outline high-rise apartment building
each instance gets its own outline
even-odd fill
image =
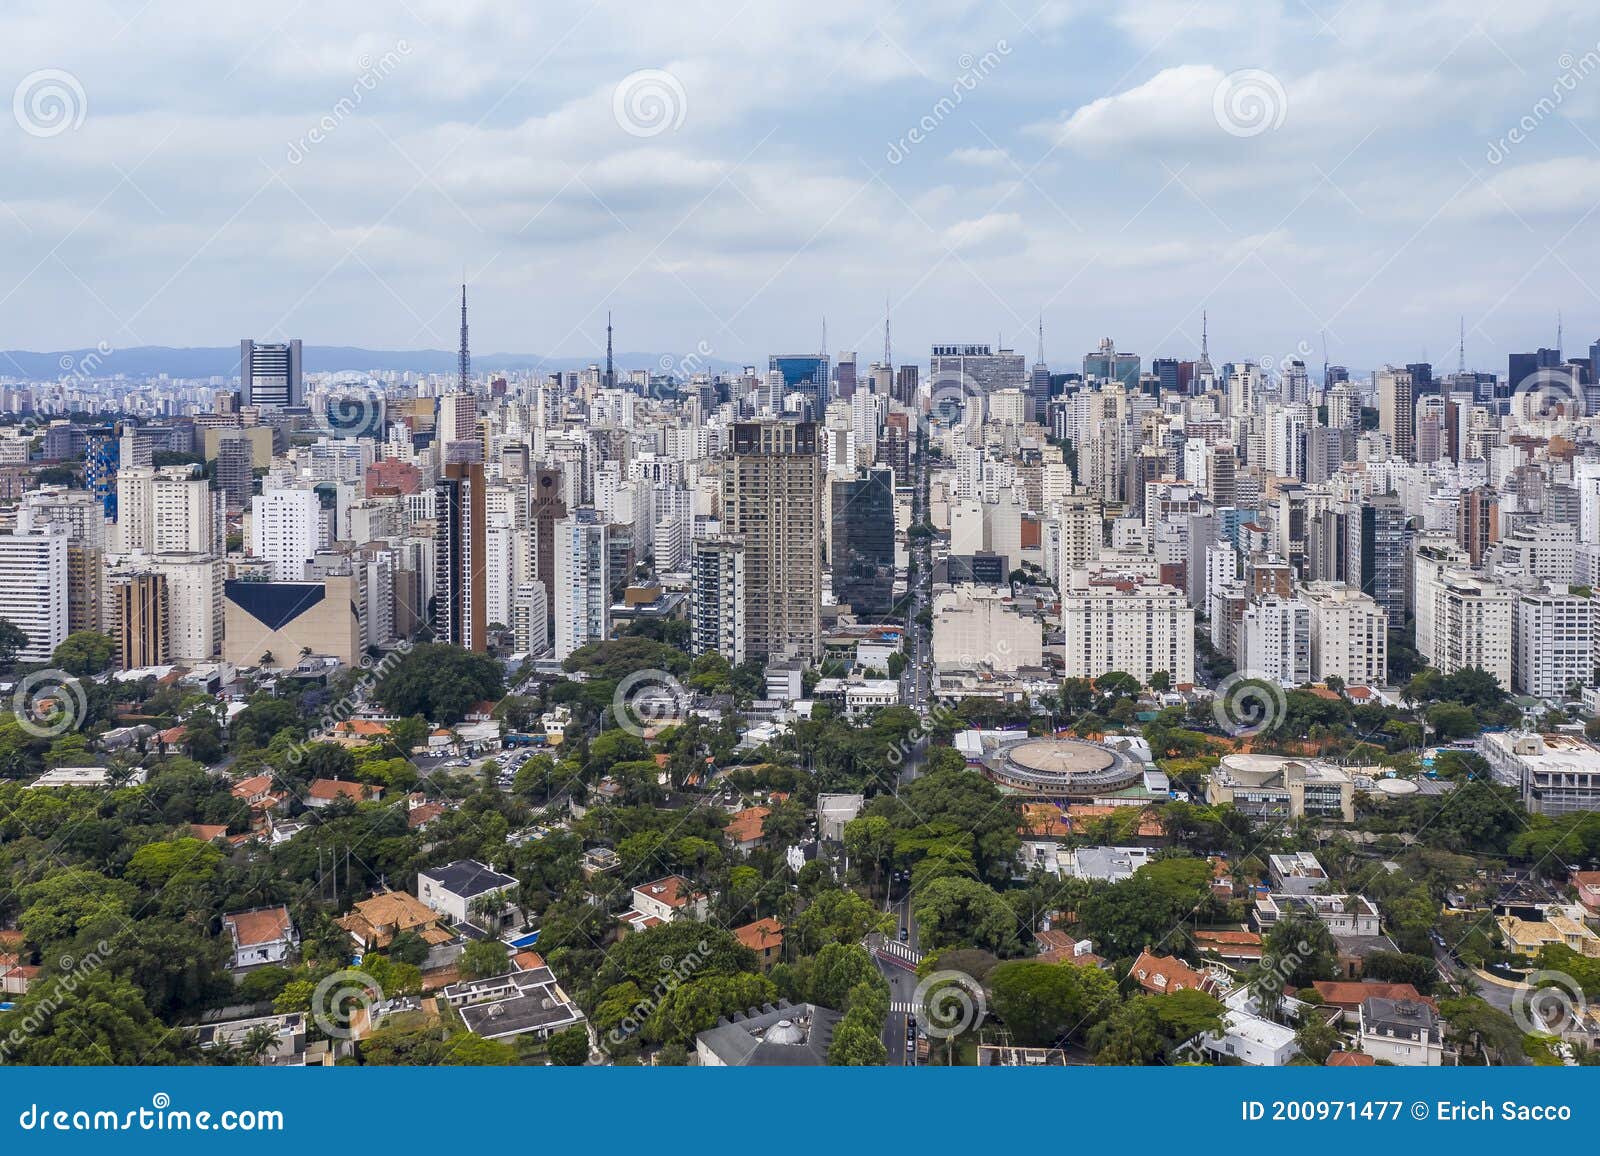
[[[1407,370],[1387,367],[1378,372],[1375,380],[1380,432],[1387,436],[1394,455],[1408,461],[1416,460],[1415,430],[1415,400],[1412,374]]]
[[[691,598],[691,649],[697,655],[715,651],[733,665],[741,664],[746,658],[745,629],[745,578],[743,541],[735,537],[717,536],[697,540],[693,546]]]
[[[745,541],[746,609],[745,643],[749,654],[766,659],[802,659],[813,662],[820,656],[821,540],[822,471],[815,423],[777,420],[735,424],[732,430],[731,461],[723,476],[724,529]]]
[[[553,578],[556,591],[555,614],[555,656],[559,661],[587,643],[606,640],[610,632],[611,576],[609,528],[591,507],[577,508],[555,525]]]
[[[433,623],[435,640],[482,652],[487,649],[485,554],[486,532],[485,505],[485,481],[482,466],[476,463],[448,463],[435,485],[435,574]]]
[[[251,554],[269,562],[272,582],[299,582],[305,579],[306,567],[322,544],[322,518],[321,503],[315,491],[304,489],[271,489],[253,499],[251,519]]]
[[[50,522],[34,528],[27,507],[22,508],[13,532],[0,535],[0,615],[21,630],[28,642],[17,651],[17,660],[29,663],[46,662],[68,633],[68,531],[66,526]]]

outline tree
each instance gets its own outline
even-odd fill
[[[870,1027],[858,1022],[851,1022],[848,1016],[836,1027],[828,1053],[828,1064],[834,1066],[881,1066],[887,1064],[888,1054],[880,1033],[873,1032]]]
[[[490,656],[443,643],[415,645],[379,682],[376,692],[380,701],[394,713],[404,716],[419,715],[441,725],[452,725],[464,718],[469,707],[478,701],[498,699],[504,689],[500,664]]]
[[[587,1063],[589,1055],[589,1040],[586,1028],[581,1025],[574,1025],[550,1036],[547,1042],[547,1053],[553,1064],[560,1066],[581,1066]]]
[[[891,913],[884,912],[855,892],[839,889],[831,889],[818,892],[794,920],[792,930],[797,945],[802,953],[817,952],[826,943],[858,943],[873,931],[888,935],[896,931],[896,917]]]
[[[989,973],[988,982],[994,1013],[1005,1023],[1018,1043],[1027,1046],[1050,1046],[1070,1033],[1078,1033],[1088,1020],[1100,1020],[1117,1002],[1116,983],[1109,974],[1093,967],[1046,963],[1034,960],[1002,961]]]
[[[53,651],[51,660],[53,665],[75,676],[86,677],[101,673],[111,665],[117,644],[108,636],[95,631],[77,631],[69,634]]]
[[[811,963],[809,1001],[824,1007],[835,1008],[844,1007],[853,989],[859,984],[876,979],[882,982],[880,973],[868,952],[858,944],[831,943],[824,946]]]
[[[1018,948],[1017,924],[1009,905],[991,888],[975,879],[950,877],[938,879],[928,884],[916,897],[913,907],[921,941],[925,947],[962,946],[977,947],[1001,956],[1015,953]]]
[[[29,638],[21,629],[8,619],[0,617],[0,666],[8,667],[15,664],[17,654],[29,644]]]
[[[505,974],[509,969],[509,960],[505,944],[495,940],[477,940],[467,945],[460,956],[459,965],[460,976],[466,979],[481,979]]]
[[[10,1062],[39,1066],[138,1065],[167,1066],[193,1059],[183,1034],[171,1031],[151,1013],[138,987],[128,980],[103,968],[75,973],[71,987],[42,977],[34,982],[12,1012],[0,1014],[0,1039],[21,1041],[9,1057]]]
[[[1303,1055],[1317,1065],[1325,1064],[1331,1052],[1339,1048],[1341,1043],[1341,1036],[1316,1009],[1308,1009],[1303,1015],[1295,1034],[1295,1041]]]

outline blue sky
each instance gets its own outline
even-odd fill
[[[1324,329],[1331,359],[1356,369],[1426,357],[1453,369],[1458,315],[1466,315],[1468,364],[1503,371],[1506,350],[1551,343],[1560,309],[1571,353],[1600,335],[1600,14],[1588,3],[1242,3],[1147,0],[1119,3],[722,3],[529,5],[490,0],[264,5],[247,17],[192,0],[123,5],[21,1],[0,15],[13,117],[0,120],[0,348],[228,344],[245,335],[389,348],[453,346],[457,280],[472,282],[474,348],[578,356],[603,349],[605,309],[615,310],[620,348],[744,359],[817,346],[826,313],[830,348],[878,356],[885,295],[893,299],[896,360],[922,362],[932,341],[1000,341],[1031,352],[1041,309],[1051,364],[1070,367],[1104,335],[1145,356],[1192,356],[1206,308],[1214,358],[1320,359]]]

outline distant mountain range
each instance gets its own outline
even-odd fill
[[[124,376],[146,379],[164,374],[174,378],[195,379],[238,375],[239,347],[179,348],[144,346],[101,353],[93,348],[50,352],[0,351],[0,378],[17,377],[37,381],[56,381],[80,368],[85,377]],[[410,371],[422,373],[450,373],[456,370],[457,353],[443,350],[372,350],[353,347],[304,345],[303,368],[306,373],[346,371]],[[551,358],[519,353],[474,354],[472,360],[473,372],[582,369],[597,362],[597,358]],[[686,354],[629,352],[615,355],[617,370],[649,369],[658,372],[681,364]],[[690,355],[681,373],[737,371],[744,363]]]

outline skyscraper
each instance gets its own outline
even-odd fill
[[[739,538],[719,536],[700,539],[695,544],[692,565],[691,610],[691,650],[697,655],[715,651],[735,666],[746,659],[744,544]]]
[[[434,639],[479,652],[487,650],[486,585],[484,566],[484,548],[486,539],[485,484],[482,466],[477,463],[448,463],[435,485],[435,600],[433,620]]]
[[[68,527],[55,522],[34,527],[30,509],[22,507],[13,533],[0,534],[0,615],[21,630],[28,642],[17,652],[18,661],[30,663],[46,662],[68,633]]]
[[[1379,430],[1388,437],[1394,455],[1408,461],[1415,460],[1414,399],[1412,377],[1408,370],[1387,367],[1376,374],[1377,405],[1379,418]]]
[[[610,587],[611,569],[607,525],[599,519],[594,508],[578,508],[556,524],[554,552],[555,606],[555,657],[560,661],[587,643],[605,640],[609,634]]]
[[[829,394],[829,357],[825,354],[797,354],[793,355],[770,355],[768,371],[780,374],[784,395],[798,394],[805,398],[809,408],[808,418],[820,420],[831,398]]]
[[[815,423],[776,420],[734,424],[731,467],[723,474],[724,529],[743,538],[745,544],[746,608],[746,649],[753,658],[815,660],[820,656],[821,528],[822,474]]]
[[[544,589],[547,614],[552,616],[556,605],[555,566],[555,535],[557,523],[566,518],[568,510],[564,495],[562,472],[560,467],[543,467],[535,471],[531,496],[530,523],[535,535],[534,556],[535,576]]]
[[[874,469],[857,478],[833,480],[830,562],[834,596],[841,603],[848,603],[858,618],[878,618],[892,613],[895,567],[894,476],[890,470]]]
[[[300,407],[303,403],[302,360],[302,344],[299,339],[277,344],[258,343],[244,338],[241,342],[240,378],[243,404],[271,408]]]

